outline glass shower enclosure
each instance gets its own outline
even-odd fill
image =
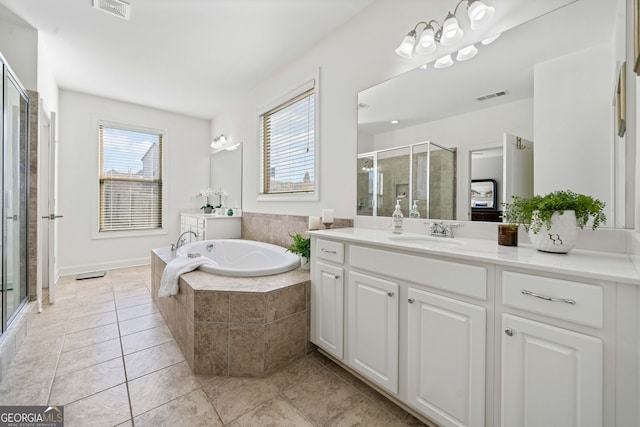
[[[379,150],[358,155],[357,164],[357,215],[368,216],[391,216],[398,199],[405,218],[409,216],[410,210],[415,201],[421,218],[455,219],[456,209],[456,150],[427,141],[415,144]]]
[[[2,146],[0,153],[0,186],[3,196],[0,202],[2,209],[2,237],[0,241],[1,285],[2,312],[1,317],[1,332],[5,331],[22,306],[28,299],[28,206],[29,185],[28,181],[29,99],[25,89],[16,78],[1,53],[0,62],[2,81],[0,92],[2,103],[2,115],[0,119],[0,131]]]

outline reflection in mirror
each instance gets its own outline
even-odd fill
[[[229,195],[226,202],[229,208],[241,208],[242,198],[242,144],[237,144],[235,149],[224,149],[211,154],[210,159],[210,180],[209,185],[213,190],[222,188]]]
[[[456,208],[456,149],[449,149],[430,142],[424,142],[417,144],[369,153],[359,155],[357,165],[357,207],[358,215],[369,216],[391,216],[398,200],[404,216],[409,217],[454,219]]]
[[[620,162],[624,162],[625,138],[617,136],[615,120],[615,91],[619,73],[625,58],[625,0],[580,0],[558,8],[558,2],[548,2],[549,9],[528,17],[529,21],[507,31],[493,44],[481,47],[482,51],[474,58],[445,69],[434,69],[431,63],[363,91],[358,94],[358,154],[372,153],[431,140],[444,147],[455,147],[458,158],[456,170],[455,220],[471,220],[470,187],[473,172],[469,152],[483,148],[507,146],[505,134],[535,143],[535,156],[532,149],[528,151],[533,167],[533,191],[538,194],[567,189],[592,196],[606,202],[607,217],[612,219],[607,226],[625,227],[625,215],[633,217],[632,208],[625,206],[625,199],[614,194],[625,194],[625,186],[634,185],[633,177],[625,178]],[[504,170],[496,173],[503,181],[498,189],[499,203],[519,192],[511,174],[521,169],[512,163],[510,154],[520,154],[504,152]],[[422,216],[432,205],[422,201],[417,180],[411,190],[415,193]],[[508,2],[514,14],[518,14],[521,5],[537,3],[514,0]],[[377,215],[392,214],[392,205],[389,211],[381,209]],[[634,102],[635,94],[628,94],[627,102]],[[626,193],[634,193],[627,186]]]

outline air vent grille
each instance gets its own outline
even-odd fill
[[[506,90],[502,90],[500,91],[484,95],[477,97],[476,98],[477,101],[484,101],[490,99],[507,95],[509,92]]]
[[[131,10],[131,5],[121,0],[93,0],[93,4],[94,8],[126,20],[130,20]]]

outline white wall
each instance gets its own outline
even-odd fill
[[[222,133],[243,142],[243,209],[248,212],[281,213],[304,215],[320,215],[321,208],[334,208],[336,216],[342,218],[354,217],[356,213],[356,190],[357,92],[417,66],[420,60],[406,61],[393,53],[403,36],[416,21],[416,12],[427,13],[428,8],[423,1],[402,1],[403,8],[391,1],[379,1],[374,3],[357,16],[275,75],[270,77],[215,117],[210,136]],[[320,109],[319,174],[320,200],[316,202],[257,202],[259,166],[258,165],[257,112],[259,106],[279,97],[308,80],[320,68]]]
[[[613,140],[614,136],[612,100],[617,79],[614,75],[612,44],[604,43],[584,50],[536,65],[534,69],[534,129],[535,137],[534,190],[539,194],[560,190],[569,190],[590,195],[607,203],[606,216],[611,219],[613,202],[612,191]],[[557,183],[563,183],[560,188]]]
[[[150,250],[156,247],[165,246],[176,239],[179,233],[179,210],[198,209],[202,201],[193,197],[198,190],[209,185],[209,145],[210,122],[173,113],[61,89],[60,93],[59,140],[59,213],[65,217],[59,221],[59,265],[61,275],[148,263]],[[166,217],[163,234],[138,237],[96,239],[98,195],[98,143],[97,120],[102,120],[142,127],[161,129],[167,132],[164,140]]]
[[[0,51],[7,61],[18,79],[26,89],[37,90],[37,64],[38,34],[36,30],[12,12],[1,5],[0,6]]]

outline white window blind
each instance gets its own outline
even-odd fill
[[[99,231],[104,232],[112,231],[157,229],[162,227],[162,134],[150,133],[100,125],[99,130],[100,154],[100,198]]]
[[[305,193],[315,192],[315,87],[311,88],[261,115],[262,163],[262,194]]]

